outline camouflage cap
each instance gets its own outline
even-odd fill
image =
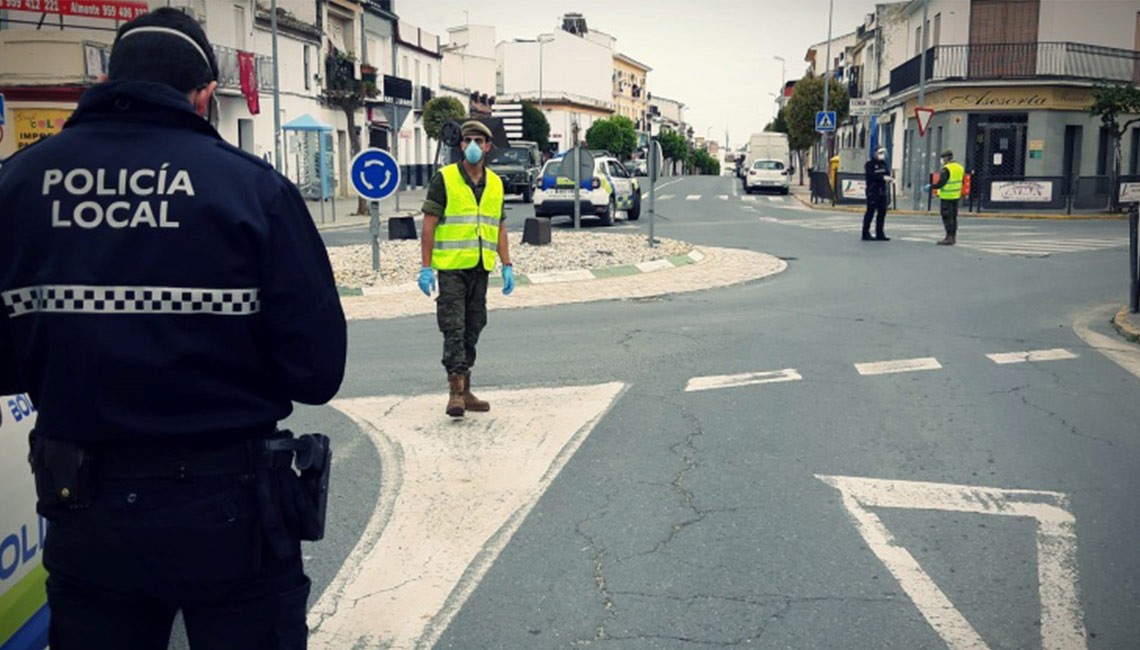
[[[461,125],[461,132],[463,136],[472,135],[480,135],[485,136],[488,140],[492,138],[493,135],[489,127],[477,120],[468,120]]]
[[[941,152],[940,157],[946,159],[953,159],[954,156],[952,150],[946,149]]]

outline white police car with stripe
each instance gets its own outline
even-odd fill
[[[595,155],[593,177],[581,179],[579,194],[580,213],[584,216],[594,215],[600,218],[603,225],[613,225],[620,212],[624,212],[628,220],[634,221],[640,218],[640,190],[638,182],[615,157],[607,155]],[[563,170],[563,155],[546,162],[541,176],[536,182],[534,196],[535,215],[539,217],[574,216],[574,185],[572,170]]]

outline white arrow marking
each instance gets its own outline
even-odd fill
[[[444,414],[445,395],[374,397],[333,401],[332,405],[352,417],[377,447],[380,457],[380,502],[351,554],[309,614],[309,648],[335,650],[357,647],[404,649],[432,647],[538,500],[596,424],[625,389],[621,382],[593,386],[479,391],[480,396],[491,401],[493,410],[453,420]],[[333,483],[333,491],[352,487]]]
[[[746,373],[727,375],[695,377],[690,379],[686,385],[685,392],[689,392],[736,387],[760,384],[796,381],[802,380],[802,376],[794,369],[784,369],[782,370]]]
[[[869,547],[885,565],[930,624],[952,650],[983,650],[989,647],[907,550],[900,546],[882,522],[869,508],[906,508],[1035,518],[1037,522],[1037,548],[1039,591],[1041,603],[1041,634],[1043,650],[1082,650],[1087,648],[1083,614],[1079,598],[1076,550],[1075,519],[1069,510],[1067,495],[1054,492],[835,476],[815,475],[841,492],[843,503]]]

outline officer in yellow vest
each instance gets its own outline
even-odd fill
[[[470,373],[476,358],[476,345],[487,320],[486,297],[489,275],[496,265],[496,256],[502,260],[503,294],[508,295],[513,291],[514,281],[506,228],[502,227],[504,188],[500,177],[484,165],[491,148],[492,131],[481,122],[470,120],[461,125],[464,160],[442,167],[431,179],[423,207],[422,266],[418,281],[420,289],[429,296],[436,285],[433,270],[438,271],[437,323],[444,337],[442,362],[448,374],[449,394],[446,411],[449,416],[461,418],[468,410],[481,412],[490,410],[490,404],[474,396],[470,390]]]
[[[953,152],[948,149],[941,152],[942,169],[940,170],[938,182],[932,185],[927,183],[924,187],[924,191],[937,190],[940,201],[940,211],[946,233],[945,238],[937,242],[938,245],[954,245],[956,241],[958,206],[962,195],[963,181],[965,174],[963,166],[953,160]]]

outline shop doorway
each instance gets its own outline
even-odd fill
[[[966,167],[983,179],[998,177],[1023,177],[1025,173],[1028,117],[1028,113],[1014,114],[974,114],[969,116],[969,141],[972,145]]]

